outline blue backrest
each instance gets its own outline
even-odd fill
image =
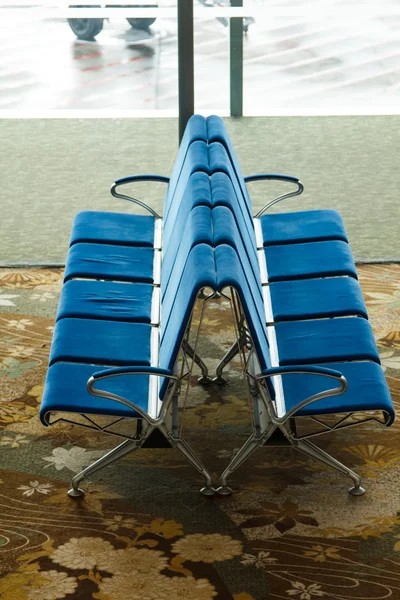
[[[178,176],[170,181],[166,195],[164,199],[163,215],[164,221],[170,218],[175,218],[183,192],[185,189],[189,178],[191,174],[197,171],[203,171],[208,172],[209,167],[208,150],[206,142],[202,141],[193,141],[188,148],[183,157]]]
[[[193,115],[188,121],[171,176],[167,192],[164,201],[163,215],[164,219],[164,228],[167,232],[167,238],[174,226],[181,203],[183,192],[191,175],[196,172],[202,172],[210,174],[220,171],[224,172],[231,178],[239,203],[239,207],[243,211],[247,227],[252,218],[251,202],[241,170],[223,121],[220,117],[212,116],[207,119],[199,115]]]
[[[263,312],[263,308],[258,300],[256,300],[257,296],[252,293],[246,274],[237,252],[232,246],[223,244],[215,247],[215,256],[217,279],[218,290],[221,291],[225,288],[230,287],[234,288],[238,293],[243,310],[245,315],[248,328],[250,332],[261,368],[263,370],[271,366],[270,353],[265,318]]]
[[[252,220],[247,219],[242,210],[241,205],[230,179],[225,173],[219,172],[212,175],[211,180],[211,196],[213,208],[223,206],[228,207],[234,218],[236,225],[229,228],[221,227],[218,231],[218,244],[225,243],[232,245],[232,234],[235,238],[240,238],[242,242],[242,249],[246,253],[255,277],[259,278],[260,273],[257,254],[255,234]],[[229,242],[226,236],[230,235]]]
[[[192,227],[193,218],[191,211],[198,206],[211,206],[211,197],[209,176],[205,173],[208,169],[208,148],[205,142],[195,141],[190,145],[184,159],[180,176],[176,184],[174,193],[168,210],[164,206],[164,216],[162,240],[163,263],[162,270],[162,287],[164,291],[170,278],[172,268],[179,250],[181,242],[184,238],[187,243],[182,252],[179,252],[179,260],[182,261],[182,256],[187,254],[193,243],[210,242],[211,229],[202,225],[202,221],[197,218],[198,231],[204,238],[196,238],[192,228],[189,236],[185,235],[188,224]],[[197,210],[196,215],[200,214]]]
[[[244,179],[242,182],[239,177],[238,177],[234,168],[232,162],[226,149],[223,145],[217,142],[215,142],[209,145],[209,164],[210,172],[213,173],[220,171],[225,172],[231,180],[240,203],[243,214],[246,219],[252,221],[252,210],[248,194],[243,191],[243,186],[245,186]]]
[[[212,212],[210,205],[196,205],[187,215],[182,235],[171,237],[168,247],[164,255],[161,279],[161,324],[159,365],[166,368],[172,368],[175,362],[179,348],[199,290],[205,286],[216,287],[215,266],[213,253]],[[192,201],[204,197],[206,186],[194,190],[190,187],[189,192],[194,194]],[[208,182],[208,199],[210,204],[210,186]],[[165,391],[165,385],[160,388]]]
[[[207,118],[207,137],[208,143],[218,142],[224,146],[231,162],[242,192],[251,215],[251,210],[252,206],[251,202],[244,179],[244,177],[231,141],[230,139],[223,120],[219,116],[213,115]]]
[[[180,235],[184,224],[184,219],[179,220],[179,215],[185,214],[185,207],[182,212],[183,203],[186,207],[186,214],[194,205],[189,194],[185,194],[185,190],[189,182],[193,190],[199,185],[207,187],[205,175],[219,172],[224,173],[230,178],[236,194],[236,210],[242,212],[242,219],[250,235],[254,231],[251,210],[247,202],[247,191],[243,192],[241,184],[226,148],[220,143],[213,143],[209,145],[204,141],[195,140],[191,142],[184,155],[179,175],[170,185],[164,201],[164,207],[163,214],[164,218],[163,247],[169,243],[171,235]],[[207,204],[209,199],[205,198],[199,202]]]
[[[181,235],[172,236],[163,256],[161,279],[161,292],[163,302],[167,293],[170,280],[174,288],[179,279],[185,266],[186,261],[191,249],[196,245],[203,243],[213,246],[213,242],[211,212],[211,207],[199,205],[192,209],[185,220],[184,231]]]
[[[159,358],[159,367],[173,369],[178,356],[179,350],[199,291],[204,287],[217,288],[214,252],[213,248],[207,244],[198,244],[193,246],[188,255],[183,269],[172,273],[170,283],[165,293],[162,305],[161,340]],[[160,393],[160,399],[164,396],[167,385],[166,380],[161,384]]]
[[[199,140],[200,141],[207,142],[207,128],[206,119],[199,115],[193,115],[189,120],[186,126],[184,134],[180,144],[173,168],[170,178],[168,189],[164,201],[164,216],[166,209],[169,205],[174,194],[176,186],[181,174],[182,166],[189,148],[192,143]]]
[[[229,245],[235,249],[237,253],[252,293],[259,304],[258,308],[261,310],[260,315],[263,314],[262,290],[260,276],[260,270],[257,263],[252,265],[249,259],[233,215],[228,207],[220,206],[213,209],[212,213],[213,235],[214,247],[223,244]]]
[[[189,178],[181,201],[177,208],[173,218],[169,218],[164,221],[163,228],[163,250],[166,251],[173,239],[180,238],[184,230],[189,213],[195,206],[202,205],[211,206],[211,201],[210,178],[205,172],[201,171],[190,174]]]
[[[218,207],[212,210],[212,215],[214,242],[214,247],[221,245],[229,245],[234,249],[239,260],[242,272],[248,289],[253,298],[254,303],[254,307],[257,312],[259,321],[266,323],[266,321],[259,270],[254,272],[249,260],[238,231],[236,223],[230,210],[225,207]]]

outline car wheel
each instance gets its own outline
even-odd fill
[[[93,41],[96,36],[102,31],[104,19],[98,18],[92,19],[68,19],[68,23],[70,27],[77,37],[78,39],[86,41]],[[85,8],[90,8],[81,5],[78,7]],[[79,8],[76,6],[70,6],[70,8]],[[92,6],[93,9],[97,7]]]
[[[156,18],[127,18],[127,20],[133,29],[147,30],[156,20]]]

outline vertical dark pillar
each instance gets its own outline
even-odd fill
[[[179,89],[178,93],[179,97],[179,142],[181,141],[187,122],[194,113],[194,63],[193,4],[194,0],[178,0],[177,4],[178,10],[178,67]]]
[[[238,117],[243,115],[243,18],[234,17],[230,19],[230,112],[231,116]],[[243,5],[243,0],[231,0],[231,7],[239,7]]]

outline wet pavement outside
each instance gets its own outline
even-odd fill
[[[274,2],[274,6],[294,10],[296,15],[266,17],[263,0],[248,0],[246,6],[255,11],[255,20],[244,37],[244,114],[266,115],[280,110],[336,112],[350,108],[361,113],[373,106],[383,113],[400,106],[400,5],[388,0],[377,3],[373,14],[360,14],[360,18],[348,20],[341,8],[349,9],[353,1],[331,0],[329,19],[319,12],[314,15],[308,10],[303,17],[299,14],[300,0],[282,0]],[[33,8],[14,8],[0,8],[0,117],[2,109],[98,109],[162,111],[177,111],[178,72],[176,19],[160,18],[147,31],[132,28],[123,17],[105,21],[103,30],[93,42],[78,41],[65,20],[36,16]],[[229,109],[229,29],[214,18],[201,17],[195,19],[195,44],[196,110],[227,113]],[[162,0],[159,6],[171,6],[171,0]],[[390,14],[390,7],[396,7],[397,13]]]

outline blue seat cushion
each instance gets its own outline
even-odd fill
[[[129,247],[92,243],[79,243],[70,247],[67,257],[64,275],[64,281],[73,278],[101,279],[149,283],[153,283],[153,272],[154,252],[153,248],[143,248]]]
[[[354,317],[300,321],[282,322],[275,325],[280,365],[305,364],[324,362],[355,360],[370,360],[380,363],[379,356],[372,329],[368,321],[362,318]]]
[[[84,211],[77,214],[74,220],[70,240],[70,245],[82,242],[111,244],[133,246],[154,246],[154,237],[155,217],[146,215],[135,215],[123,213],[96,211]]]
[[[381,367],[375,363],[369,362],[353,362],[351,363],[332,363],[321,365],[341,372],[346,378],[348,382],[348,388],[344,394],[321,400],[311,404],[299,411],[296,416],[306,416],[358,411],[370,411],[381,410],[386,412],[389,416],[388,426],[394,421],[394,410],[388,387]],[[338,386],[338,382],[327,377],[305,374],[283,375],[282,379],[286,410],[290,409],[301,401],[313,395],[328,389],[332,389]]]
[[[152,296],[154,288],[151,284],[137,283],[120,283],[104,281],[69,280],[63,287],[58,307],[57,320],[70,317],[94,319],[100,319],[121,321],[151,323]]]
[[[310,211],[304,211],[262,215],[260,219],[262,231],[264,246],[328,240],[342,240],[348,242],[342,217],[336,210],[312,210]]]
[[[150,344],[151,326],[143,323],[132,323],[74,318],[65,318],[58,321],[55,326],[49,361],[50,365],[58,361],[88,363],[104,365],[122,366],[150,365]]]
[[[269,286],[274,319],[275,322],[340,316],[358,315],[368,318],[367,312],[360,286],[357,280],[351,277],[333,277],[327,278],[273,282]]]
[[[265,247],[265,254],[269,281],[279,281],[295,279],[314,278],[331,276],[348,275],[357,278],[356,268],[349,245],[343,241],[336,240],[331,241],[304,243]]]
[[[73,363],[56,363],[50,367],[47,373],[40,410],[40,417],[43,424],[48,425],[47,417],[49,412],[68,412],[80,414],[108,415],[135,418],[140,417],[137,412],[120,403],[91,395],[86,388],[87,381],[93,373],[101,371],[101,367],[92,365]],[[146,411],[148,410],[148,397],[149,377],[145,375],[136,375],[130,376],[124,375],[99,381],[96,385],[97,389],[105,390],[121,396],[133,402]]]

